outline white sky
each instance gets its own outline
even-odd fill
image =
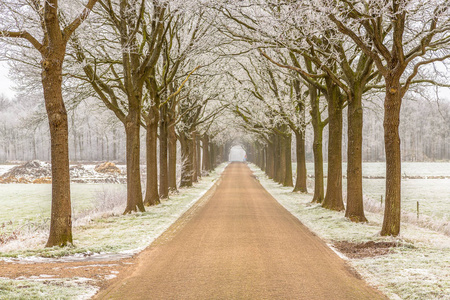
[[[229,157],[229,161],[244,161],[244,158],[246,154],[246,151],[242,148],[243,147],[239,145],[237,146],[233,146],[230,151]]]
[[[0,61],[0,94],[2,94],[10,98],[14,97],[15,93],[12,89],[13,85],[12,81],[8,79],[7,75],[8,75],[9,68],[6,61]]]

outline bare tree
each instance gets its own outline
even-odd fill
[[[402,100],[421,67],[438,61],[442,61],[450,58],[450,54],[442,50],[450,44],[450,14],[448,1],[419,1],[393,0],[388,2],[370,1],[364,6],[357,1],[327,1],[323,3],[324,12],[336,26],[340,32],[350,37],[354,42],[375,64],[385,83],[384,118],[384,134],[386,158],[386,201],[384,219],[381,234],[397,236],[400,231],[401,197],[401,155],[399,130],[400,118],[400,111]]]
[[[50,0],[42,1],[34,0],[24,4],[29,5],[28,10],[37,14],[39,19],[41,41],[32,33],[23,28],[11,29],[0,29],[0,36],[8,38],[21,38],[27,40],[40,54],[42,58],[41,64],[42,72],[41,76],[48,119],[50,128],[51,142],[52,182],[52,208],[50,234],[46,246],[64,246],[72,243],[72,232],[69,167],[68,132],[67,114],[62,95],[62,72],[67,43],[73,33],[88,16],[97,0],[89,0],[83,12],[65,27],[61,28],[59,17],[59,8],[57,0]],[[10,3],[2,3],[7,9],[12,8]],[[15,19],[23,17],[25,22],[26,16],[14,15]],[[9,13],[18,14],[13,9]]]
[[[97,33],[102,40],[101,44],[94,40],[94,45],[83,46],[77,38],[72,38],[72,45],[75,51],[76,60],[82,65],[84,76],[78,76],[89,83],[97,96],[116,116],[124,125],[126,136],[127,186],[127,205],[124,213],[129,213],[135,211],[145,211],[140,178],[140,133],[142,110],[145,94],[144,86],[149,77],[153,75],[160,56],[165,34],[167,3],[153,2],[151,4],[144,1],[130,0],[105,1],[100,0],[100,10],[95,12],[102,17],[100,24],[94,23]],[[147,121],[146,130],[152,130],[150,125]],[[151,137],[156,146],[156,135]],[[122,101],[120,97],[126,97],[126,102]],[[156,119],[156,130],[158,123]],[[157,183],[152,185],[157,187]]]

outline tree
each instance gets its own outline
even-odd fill
[[[52,185],[52,203],[50,232],[46,247],[72,245],[72,231],[70,187],[67,114],[62,95],[62,72],[67,43],[74,32],[88,16],[97,0],[89,0],[82,13],[66,26],[61,29],[58,1],[54,0],[39,1],[35,0],[28,3],[27,13],[33,12],[38,14],[40,27],[41,43],[34,35],[38,33],[29,32],[24,28],[20,28],[16,31],[2,28],[0,32],[0,37],[13,38],[21,38],[27,40],[40,54],[42,58],[41,64],[42,72],[41,76],[46,109],[49,123],[51,139]],[[27,17],[14,15],[14,18]],[[7,9],[10,3],[4,3]],[[14,10],[10,10],[12,14],[17,14]]]
[[[375,64],[385,83],[384,118],[383,122],[386,159],[386,195],[385,212],[381,234],[397,236],[400,231],[401,197],[401,155],[399,129],[402,99],[418,73],[420,68],[428,64],[449,59],[450,53],[441,50],[450,44],[450,14],[448,1],[419,1],[393,0],[388,2],[370,1],[365,5],[355,1],[338,1],[336,6],[335,1],[326,1],[322,3],[323,11],[334,24],[340,32],[350,37],[353,41]]]
[[[232,40],[248,42],[253,47],[258,47],[262,55],[271,61],[277,64],[266,52],[270,49],[274,49],[271,53],[271,55],[279,56],[283,59],[283,63],[277,65],[284,67],[287,63],[282,54],[284,48],[292,52],[287,56],[295,57],[294,51],[301,54],[303,49],[299,49],[291,42],[297,40],[299,35],[299,31],[305,23],[305,19],[300,23],[298,28],[293,27],[291,23],[287,21],[296,16],[297,8],[297,3],[269,3],[264,4],[260,3],[244,3],[236,5],[225,5],[220,9],[228,22],[224,21],[222,32]],[[318,94],[316,91],[311,91],[312,100],[312,122],[314,129],[315,141],[314,146],[315,168],[315,192],[313,201],[321,203],[324,197],[323,188],[322,141],[322,132],[324,127],[328,121],[322,122],[320,115],[320,109],[318,103],[319,98],[313,96]],[[322,75],[305,76],[312,74],[305,72],[298,72],[303,79],[315,89],[320,89],[323,95],[328,95],[326,87],[321,81]],[[330,190],[329,194],[337,195],[342,194],[342,187],[339,185],[327,185]],[[342,172],[340,162],[339,165],[334,165],[330,166],[331,174],[337,173],[334,177],[339,178]],[[328,207],[339,210],[343,209],[342,195],[336,199],[336,204]],[[267,154],[268,158],[272,157],[272,152],[269,147]],[[290,66],[292,70],[297,71],[300,68]],[[268,169],[270,174],[271,167],[269,164]],[[338,151],[329,151],[336,154]],[[333,196],[328,199],[335,199]],[[293,39],[289,40],[292,35]],[[335,112],[339,113],[340,109]]]
[[[292,85],[295,93],[295,101],[294,106],[299,116],[299,122],[296,124],[290,121],[290,128],[294,131],[296,139],[297,176],[296,181],[293,192],[297,192],[308,193],[307,186],[306,156],[305,144],[306,118],[305,114],[306,110],[306,99],[304,99],[303,94],[301,88],[301,84],[300,80],[296,78],[297,79],[293,79]]]
[[[182,8],[171,10],[169,6],[167,14],[170,17],[167,22],[167,30],[162,47],[161,57],[158,68],[155,69],[156,73],[148,78],[148,86],[151,96],[150,100],[155,107],[152,112],[156,117],[155,109],[159,109],[159,177],[159,197],[164,199],[169,197],[169,180],[174,185],[173,162],[169,162],[169,153],[171,159],[176,159],[172,156],[174,147],[169,147],[170,143],[174,144],[174,128],[176,120],[175,113],[178,103],[176,96],[180,91],[187,79],[193,72],[193,70],[186,70],[186,61],[194,58],[205,46],[200,44],[209,30],[205,22],[201,9],[194,12],[183,12]],[[181,86],[176,86],[178,82]]]
[[[239,62],[241,69],[245,71],[244,77],[238,73],[232,77],[243,87],[239,88],[244,91],[243,95],[234,99],[235,113],[244,122],[241,126],[247,130],[258,134],[261,138],[267,142],[268,152],[267,158],[268,162],[267,175],[285,186],[293,186],[292,177],[291,144],[291,133],[289,129],[289,117],[285,110],[286,101],[288,106],[292,106],[292,101],[289,91],[289,86],[284,83],[282,79],[285,75],[280,73],[281,79],[267,64],[265,60],[261,59],[259,55],[255,57],[250,57],[243,62]]]
[[[74,49],[77,62],[81,65],[85,76],[77,76],[89,83],[97,96],[107,108],[111,110],[122,123],[125,129],[126,137],[127,185],[127,204],[124,213],[129,213],[135,211],[145,211],[140,178],[140,133],[142,109],[144,100],[144,85],[148,85],[148,79],[153,76],[162,50],[165,34],[167,3],[160,3],[156,1],[150,4],[144,1],[130,0],[105,1],[100,0],[100,10],[95,12],[102,17],[100,23],[93,22],[92,27],[101,40],[101,45],[94,38],[82,45],[78,38],[74,37],[71,44]],[[159,114],[145,118],[148,140],[152,141],[156,150],[156,136],[153,126],[157,130]],[[148,183],[152,176],[148,176],[147,184],[146,204],[157,204],[147,199],[150,195],[149,190],[157,187],[157,183]],[[147,164],[151,165],[148,174],[157,167],[148,157],[154,154],[156,160],[156,151],[147,150]],[[154,105],[150,105],[149,115],[154,111]],[[127,102],[121,101],[122,97],[126,98]],[[155,125],[151,124],[156,117]]]
[[[177,133],[181,146],[181,158],[182,162],[180,187],[192,187],[194,170],[197,157],[193,157],[196,153],[197,144],[194,136],[201,125],[213,120],[222,113],[225,108],[219,101],[215,101],[222,90],[217,86],[215,81],[208,77],[205,77],[200,74],[195,75],[186,83],[186,87],[179,103],[179,120],[177,123]],[[210,152],[210,158],[215,158],[215,154]],[[214,152],[214,147],[211,143],[211,148]],[[214,168],[214,162],[209,164]],[[204,68],[202,72],[208,72]]]

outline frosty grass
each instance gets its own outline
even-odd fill
[[[403,222],[401,229],[401,234],[398,238],[386,237],[381,237],[380,232],[383,218],[382,214],[365,212],[369,222],[365,224],[355,224],[346,219],[343,212],[336,212],[324,209],[319,204],[311,204],[312,194],[292,193],[292,187],[283,187],[269,179],[256,165],[249,165],[260,182],[273,197],[312,231],[331,245],[335,241],[346,241],[356,243],[371,241],[396,241],[402,246],[391,249],[391,254],[359,259],[350,259],[339,253],[343,257],[358,271],[367,282],[382,291],[391,299],[450,299],[450,237],[441,233]]]
[[[126,215],[116,214],[92,219],[87,215],[88,220],[73,228],[74,247],[56,247],[48,249],[44,247],[46,235],[39,236],[32,242],[23,240],[14,245],[14,250],[0,252],[0,257],[6,260],[20,260],[41,262],[47,260],[43,257],[75,256],[94,255],[104,255],[108,253],[111,257],[138,253],[149,245],[194,204],[209,190],[225,168],[227,164],[222,164],[206,177],[202,177],[200,181],[191,188],[179,189],[179,194],[172,195],[168,201],[163,201],[160,205],[152,207],[146,207],[146,212]],[[63,279],[47,278],[42,274],[43,278],[39,277],[9,279],[0,277],[0,299],[88,299],[96,293],[97,289],[88,279],[78,278],[67,278]]]

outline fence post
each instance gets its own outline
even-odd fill
[[[419,201],[417,201],[417,220],[419,220]]]

